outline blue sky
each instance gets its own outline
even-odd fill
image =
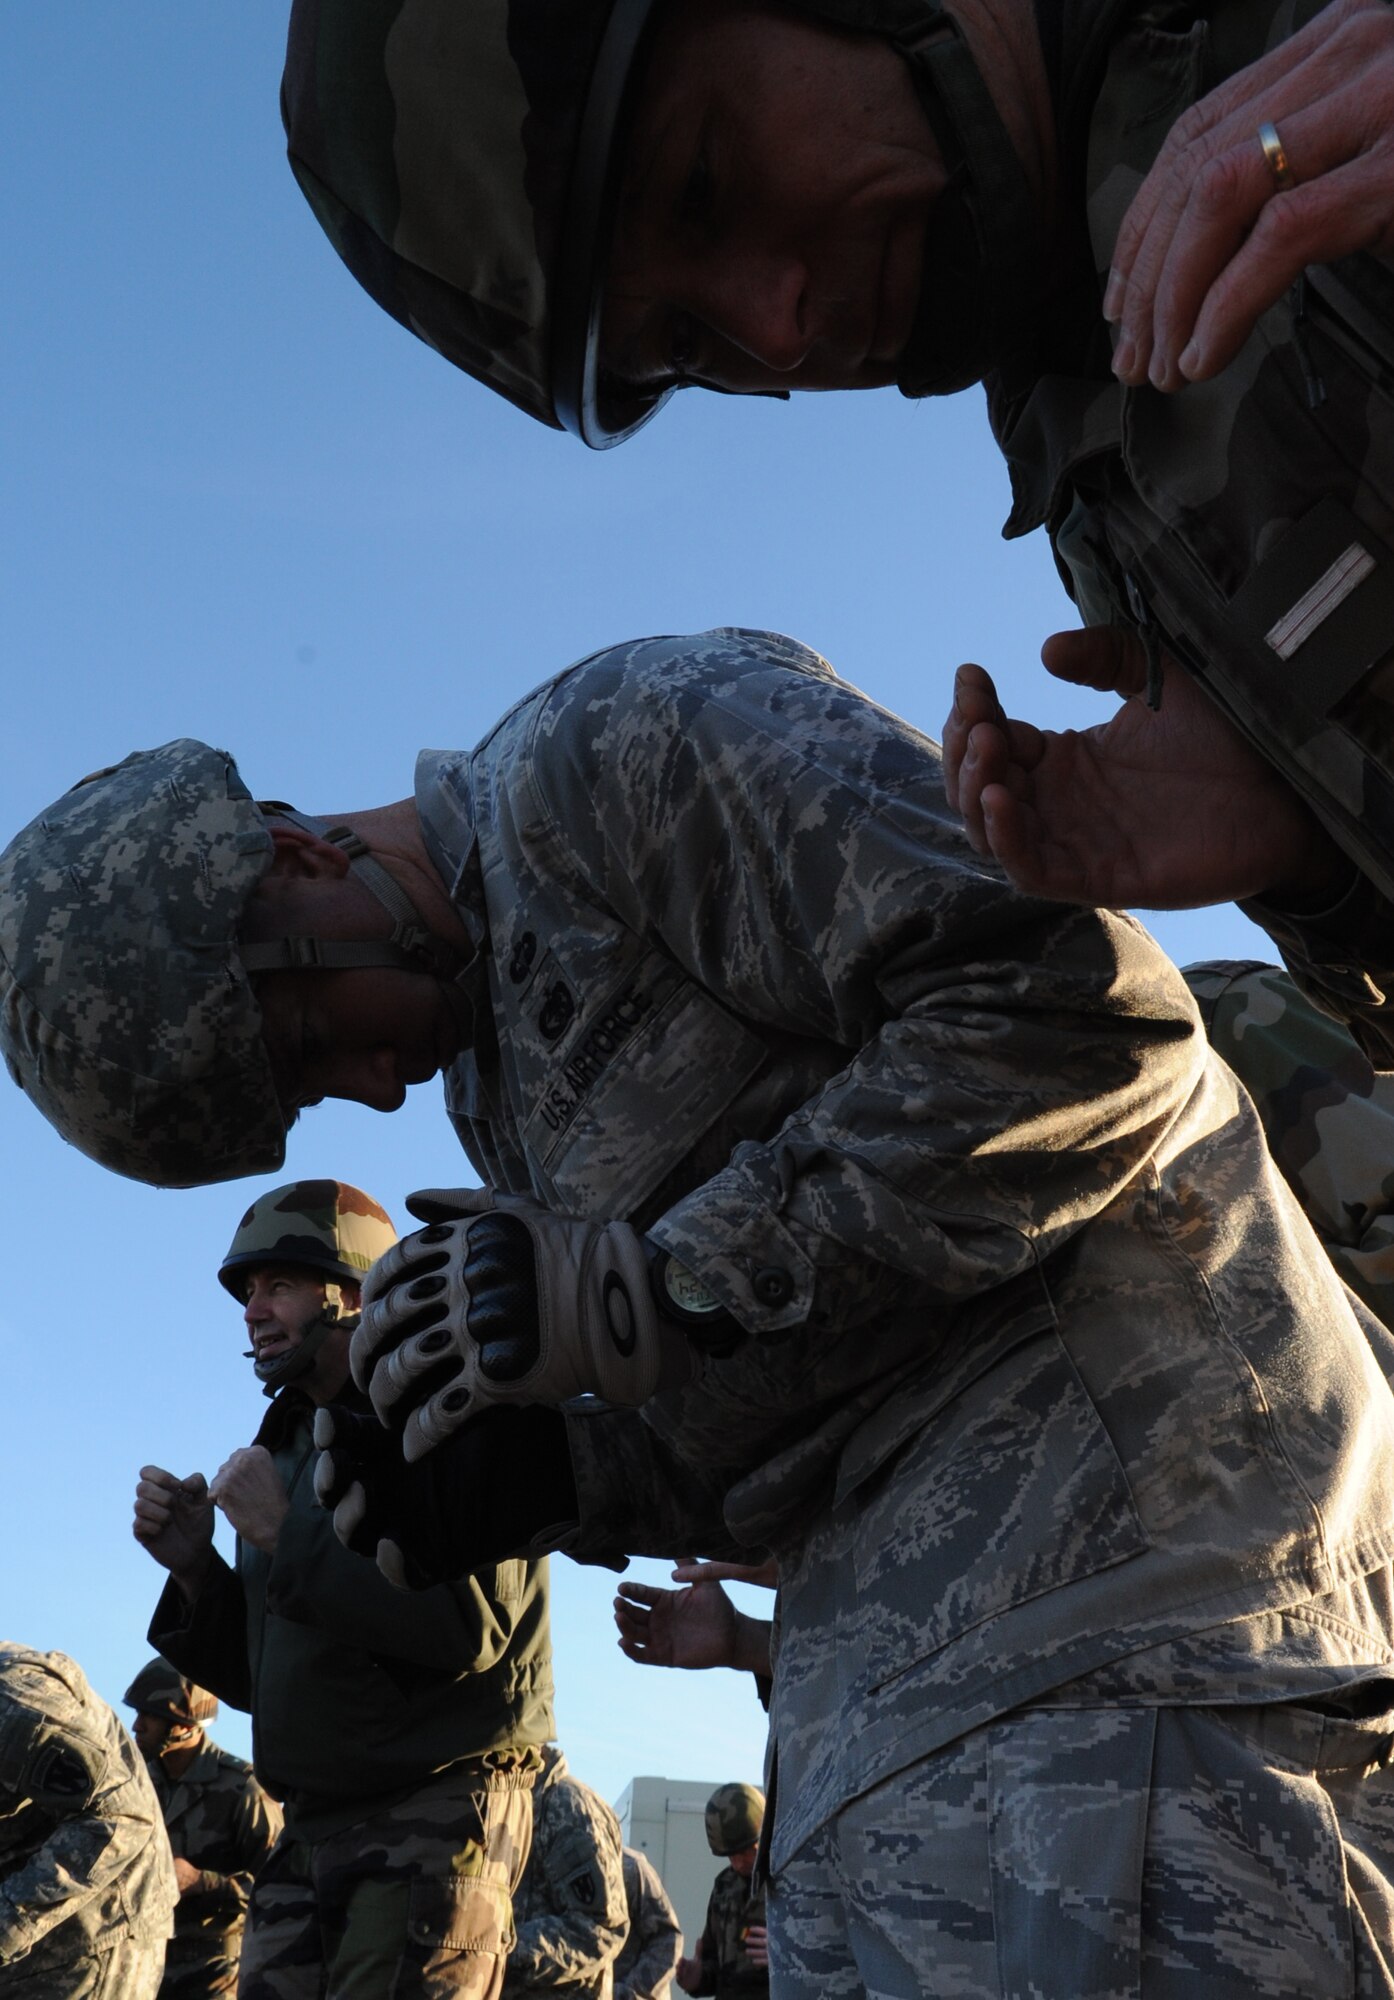
[[[405,335],[358,291],[322,239],[285,166],[277,106],[285,7],[278,1],[148,0],[137,10],[53,0],[9,19],[0,108],[7,160],[0,583],[6,699],[0,840],[86,771],[178,734],[194,734],[233,750],[254,792],[333,812],[405,796],[417,748],[471,744],[514,698],[576,656],[625,636],[739,622],[796,632],[875,698],[937,734],[959,660],[989,664],[1016,710],[1040,721],[1093,721],[1102,705],[1048,681],[1036,660],[1041,638],[1072,619],[1043,540],[1000,541],[1009,492],[975,392],[931,408],[884,393],[752,404],[688,394],[630,446],[599,456],[532,424]],[[260,1419],[236,1312],[215,1282],[216,1265],[256,1184],[160,1193],[107,1176],[60,1142],[16,1092],[0,1084],[7,1251],[0,1326],[9,1419],[0,1464],[0,1631],[72,1653],[111,1700],[141,1662],[159,1574],[129,1536],[131,1490],[142,1461],[211,1473]],[[757,1772],[764,1728],[748,1684],[730,1675],[668,1675],[630,1665],[614,1648],[608,1573],[555,1565],[560,1733],[579,1772],[612,1797],[639,1771],[718,1780]],[[334,1175],[366,1186],[400,1218],[410,1188],[471,1179],[429,1084],[394,1118],[327,1105],[293,1133],[285,1175]],[[1263,937],[1229,908],[1153,922],[1173,957],[1272,956]],[[225,1716],[217,1734],[245,1749],[243,1719]]]

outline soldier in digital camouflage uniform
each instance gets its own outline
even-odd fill
[[[21,2000],[153,2000],[159,1988],[178,1890],[159,1808],[142,1760],[114,1713],[94,1693],[80,1669],[66,1655],[0,1642],[0,1990]]]
[[[644,1853],[626,1846],[621,1852],[629,1929],[614,1967],[614,2000],[668,2000],[671,1977],[682,1952],[682,1935],[677,1914],[658,1873]]]
[[[1304,986],[1353,1027],[1375,1060],[1394,1065],[1386,992],[1394,979],[1394,774],[1391,704],[1394,318],[1386,272],[1372,255],[1309,268],[1299,292],[1268,310],[1225,371],[1170,396],[1115,380],[1102,300],[1119,225],[1151,162],[1182,112],[1315,15],[1318,0],[1068,0],[1042,14],[1027,0],[982,11],[929,0],[798,0],[778,9],[699,5],[697,0],[502,0],[462,9],[445,0],[295,0],[282,102],[292,167],[316,215],[355,277],[406,327],[534,417],[605,447],[631,435],[679,385],[768,393],[892,383],[916,398],[986,380],[991,424],[1012,476],[1011,537],[1044,526],[1085,623],[1133,634],[1155,696],[1166,654],[1181,662],[1235,726],[1227,731],[1172,667],[1163,711],[1143,730],[1140,691],[1121,728],[1089,733],[1118,786],[1142,880],[1107,887],[1126,840],[1106,823],[1071,828],[1088,854],[1062,892],[1087,902],[1163,905],[1246,896]],[[1222,162],[1272,198],[1286,185],[1264,162],[1257,116]],[[1386,9],[1370,4],[1340,44],[1349,74],[1387,48]],[[1304,113],[1284,175],[1331,165],[1300,82],[1287,99]],[[1001,711],[977,694],[963,715],[998,775]],[[1138,764],[1185,790],[1186,810],[1148,810]],[[1039,884],[1040,849],[1019,832],[1012,864]],[[1039,797],[1078,816],[1082,784]]]
[[[245,1910],[255,1874],[271,1850],[282,1824],[280,1809],[262,1790],[248,1765],[208,1739],[204,1725],[217,1715],[218,1700],[158,1657],[138,1672],[122,1700],[135,1711],[132,1733],[146,1763],[173,1852],[180,1897],[175,1914],[175,1934],[167,1949],[161,2000],[199,2000],[205,1995],[236,1993]]]
[[[614,1965],[630,1929],[619,1825],[612,1808],[594,1790],[574,1777],[559,1746],[550,1743],[543,1751],[543,1767],[534,1796],[534,1839],[515,1901],[516,1941],[509,1959],[504,1988],[505,2000],[546,1992],[610,2000],[615,1990]]]
[[[1208,1050],[1183,980],[1129,917],[1032,901],[972,854],[945,799],[937,750],[791,640],[727,630],[610,648],[519,702],[473,753],[422,755],[415,798],[334,823],[255,807],[226,755],[186,741],[133,759],[52,805],[0,858],[1,1036],[13,1071],[63,1132],[109,1164],[175,1182],[275,1166],[295,1107],[338,1092],[390,1104],[427,1062],[447,1060],[447,1111],[489,1190],[433,1191],[412,1203],[426,1224],[374,1269],[352,1358],[387,1425],[321,1408],[316,1483],[346,1541],[416,1583],[530,1547],[610,1562],[680,1547],[773,1552],[782,1582],[772,1713],[771,1968],[776,1993],[1232,1995],[1242,1983],[1277,2000],[1389,1992],[1390,1551],[1394,1540],[1394,1399],[1370,1344],[1380,1330],[1341,1285],[1272,1163],[1251,1103]],[[364,850],[409,887],[425,938],[399,930],[395,967]]]
[[[137,1494],[136,1535],[172,1574],[151,1623],[151,1640],[185,1672],[252,1715],[255,1770],[284,1806],[284,1828],[252,1885],[238,1990],[246,2000],[311,2000],[311,1996],[497,1996],[512,1935],[510,1896],[527,1855],[537,1748],[552,1728],[550,1638],[546,1566],[505,1560],[407,1599],[340,1545],[313,1496],[311,1423],[319,1401],[348,1393],[348,1345],[363,1275],[396,1234],[380,1204],[347,1183],[315,1179],[264,1191],[243,1215],[218,1275],[243,1308],[256,1375],[272,1402],[253,1445],[232,1455],[210,1490],[239,1533],[235,1569],[211,1549],[211,1508],[205,1483],[145,1467]]]
[[[693,1958],[681,1961],[677,1982],[691,1995],[715,1995],[717,2000],[762,1999],[770,1990],[766,1935],[765,1891],[753,1881],[765,1805],[764,1794],[746,1783],[719,1786],[705,1808],[705,1830],[711,1853],[726,1859],[728,1865],[717,1875],[710,1894],[704,1929]]]

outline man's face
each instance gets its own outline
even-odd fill
[[[298,1347],[325,1307],[326,1282],[301,1267],[269,1264],[251,1267],[244,1277],[244,1318],[256,1363],[265,1364]]]
[[[727,1863],[741,1878],[748,1879],[753,1873],[758,1851],[758,1842],[727,1856]]]
[[[427,1080],[453,1061],[461,1046],[460,1028],[439,983],[425,974],[385,968],[358,970],[272,973],[257,976],[254,986],[278,1094],[287,1113],[331,1097],[356,1101],[386,1113],[401,1107],[407,1086]]]
[[[139,1712],[134,1719],[131,1732],[138,1748],[145,1758],[156,1758],[165,1744],[172,1726],[167,1718]]]
[[[892,383],[918,301],[924,236],[931,204],[944,182],[943,170],[905,65],[886,43],[875,36],[847,34],[743,0],[672,0],[645,72],[628,152],[607,280],[601,344],[603,370],[625,384],[658,389],[677,380],[706,382],[730,390],[860,388]]]

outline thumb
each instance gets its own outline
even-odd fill
[[[205,1502],[209,1496],[208,1482],[202,1472],[195,1472],[185,1477],[179,1482],[181,1491],[186,1498],[197,1503]]]
[[[486,1212],[496,1206],[493,1190],[486,1188],[465,1188],[451,1189],[429,1188],[414,1192],[406,1198],[406,1207],[413,1217],[427,1225],[456,1220]]]
[[[1111,691],[1126,697],[1142,693],[1147,681],[1147,660],[1142,644],[1134,633],[1121,627],[1092,627],[1053,634],[1041,648],[1042,662],[1054,678],[1103,691]]]

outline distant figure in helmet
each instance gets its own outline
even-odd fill
[[[713,1883],[704,1929],[693,1956],[680,1959],[675,1974],[678,1984],[690,1995],[715,1995],[717,2000],[735,2000],[735,1996],[765,1996],[770,1991],[764,1889],[751,1886],[766,1803],[762,1791],[746,1783],[728,1783],[717,1788],[705,1807],[705,1831],[712,1854],[725,1858],[727,1865]]]
[[[158,1657],[141,1669],[122,1698],[135,1712],[131,1733],[144,1757],[170,1840],[181,1899],[175,1911],[175,1934],[167,1949],[161,2000],[203,2000],[203,1996],[236,1993],[245,1911],[254,1876],[270,1851],[283,1825],[279,1806],[262,1791],[248,1765],[206,1738],[205,1726],[218,1712],[218,1699]]]
[[[537,1748],[553,1727],[546,1563],[506,1562],[408,1598],[341,1546],[312,1493],[314,1411],[332,1399],[353,1399],[347,1355],[365,1273],[397,1237],[389,1215],[365,1192],[330,1179],[273,1187],[246,1210],[218,1272],[222,1284],[243,1306],[255,1374],[272,1402],[252,1444],[234,1451],[211,1482],[146,1465],[137,1488],[134,1534],[171,1576],[152,1620],[150,1639],[181,1672],[252,1715],[255,1772],[284,1805],[285,1827],[251,1891],[239,1989],[245,2000],[281,2000],[299,1993],[490,1996],[497,1992],[512,1934],[511,1894],[528,1854]],[[211,1546],[215,1504],[238,1531],[236,1566],[230,1569]]]

